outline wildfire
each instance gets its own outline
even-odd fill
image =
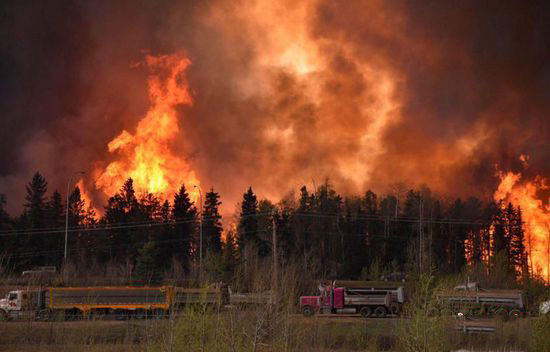
[[[97,177],[95,183],[95,187],[107,195],[113,195],[120,189],[126,179],[132,177],[136,193],[152,193],[164,199],[172,197],[182,184],[199,186],[199,182],[195,174],[186,161],[174,154],[171,148],[173,143],[179,132],[178,117],[176,107],[181,104],[192,105],[192,100],[183,75],[190,62],[185,56],[175,54],[159,56],[146,55],[144,64],[152,71],[148,81],[148,87],[151,104],[149,109],[145,116],[139,121],[134,134],[124,130],[108,144],[109,153],[116,153],[118,159],[113,161],[105,168],[96,169],[94,173]],[[196,199],[195,190],[189,186],[192,198]]]
[[[538,176],[532,181],[520,183],[521,173],[506,172],[508,173],[499,172],[498,174],[501,180],[500,185],[493,195],[496,201],[503,200],[521,208],[523,220],[523,227],[526,237],[526,248],[528,252],[531,266],[535,272],[539,272],[548,279],[549,272],[550,220],[550,204],[544,205],[542,201],[538,199],[536,195],[538,191],[549,189],[548,180],[542,177]],[[524,156],[522,160],[526,160]]]

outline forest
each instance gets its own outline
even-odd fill
[[[240,276],[246,287],[252,269],[271,265],[273,256],[273,238],[277,243],[277,258],[280,266],[296,264],[309,279],[363,279],[378,280],[383,273],[402,272],[412,273],[427,272],[442,276],[467,272],[471,275],[496,278],[490,282],[496,286],[519,284],[537,275],[537,268],[530,268],[522,222],[522,210],[504,202],[483,201],[474,197],[451,200],[434,195],[427,187],[380,196],[369,190],[363,194],[343,197],[327,181],[312,190],[303,186],[296,195],[291,193],[277,203],[258,198],[251,187],[245,191],[234,218],[224,220],[220,214],[221,196],[213,188],[204,194],[203,209],[192,201],[186,186],[182,185],[172,200],[161,200],[153,194],[136,194],[132,179],[128,179],[120,190],[109,198],[101,217],[86,204],[78,187],[71,192],[67,206],[58,191],[49,192],[47,181],[38,171],[27,184],[24,208],[19,216],[10,216],[3,211],[0,217],[0,253],[4,270],[15,272],[45,265],[60,267],[69,263],[79,272],[116,266],[134,282],[161,282],[167,278],[190,279],[200,276],[211,281],[230,281]],[[68,257],[64,260],[65,220],[68,215]]]

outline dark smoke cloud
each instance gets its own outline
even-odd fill
[[[466,1],[458,2],[434,1],[308,1],[303,9],[300,2],[284,0],[276,7],[280,12],[255,12],[252,1],[152,1],[90,2],[68,1],[27,3],[15,2],[2,4],[1,85],[2,128],[0,132],[0,193],[7,193],[11,211],[19,210],[24,185],[36,170],[44,172],[52,187],[62,189],[72,170],[91,170],[96,162],[106,163],[111,157],[105,145],[123,129],[132,130],[147,108],[146,70],[130,67],[143,58],[143,50],[156,54],[184,51],[193,62],[187,73],[195,105],[180,108],[182,133],[177,152],[191,163],[205,188],[212,186],[219,190],[228,211],[250,184],[263,196],[277,197],[304,184],[320,183],[327,177],[343,192],[363,191],[370,187],[385,192],[392,183],[403,181],[413,185],[424,184],[449,195],[491,195],[495,185],[495,163],[503,169],[520,169],[519,154],[530,154],[529,173],[550,176],[549,155],[550,69],[549,65],[550,5],[542,1]],[[281,42],[272,39],[294,14],[306,11],[300,18],[309,44],[320,50],[314,55],[318,69],[304,76],[283,65],[265,65],[266,58],[274,57],[269,50]],[[364,142],[364,136],[379,118],[374,107],[380,104],[380,73],[394,81],[391,116],[372,142]],[[283,38],[286,46],[299,41],[298,37]]]

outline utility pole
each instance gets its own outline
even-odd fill
[[[277,246],[277,233],[275,215],[276,214],[275,209],[272,209],[272,236],[273,250],[272,248],[273,254],[273,266],[272,289],[272,304],[275,303],[277,295],[278,275],[278,264],[277,260],[278,255]]]

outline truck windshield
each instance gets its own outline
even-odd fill
[[[9,293],[8,296],[8,300],[16,300],[17,298],[17,294],[15,293]]]

